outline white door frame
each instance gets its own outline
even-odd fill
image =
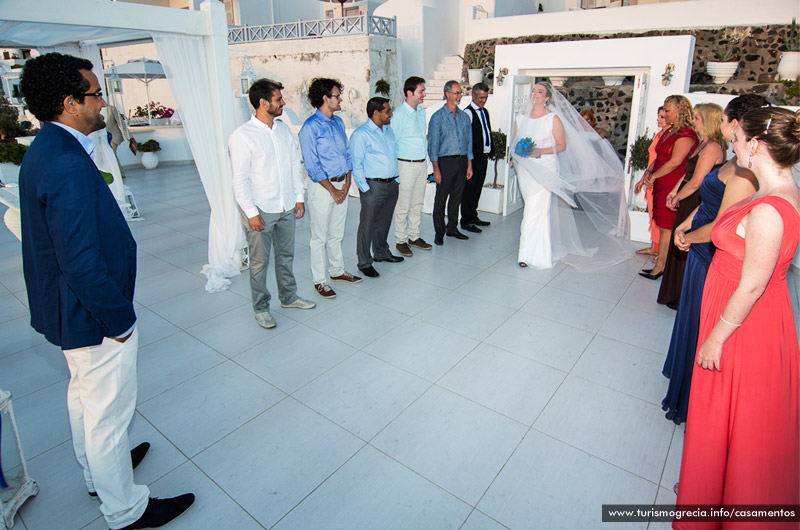
[[[627,75],[637,76],[629,125],[628,146],[647,128],[655,132],[657,109],[668,95],[688,92],[695,38],[689,35],[592,40],[529,44],[498,45],[495,50],[494,104],[492,110],[510,138],[512,131],[514,110],[514,78],[520,75],[540,77],[550,76]],[[506,189],[516,189],[514,170],[507,171]],[[667,68],[671,66],[671,77],[668,85],[658,82]],[[506,201],[505,215],[515,210],[513,197]],[[650,82],[643,83],[649,76]]]

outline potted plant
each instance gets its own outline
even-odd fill
[[[638,137],[630,147],[629,172],[631,172],[631,177],[629,195],[629,207],[637,209],[642,208],[646,209],[642,192],[642,197],[637,196],[634,192],[635,184],[643,171],[649,166],[649,148],[654,138],[647,135],[647,130],[643,135]]]
[[[706,65],[706,71],[713,79],[713,84],[724,84],[728,82],[731,77],[735,74],[738,67],[738,62],[737,49],[726,46],[717,48],[713,51],[716,61],[709,61]]]
[[[481,194],[478,209],[482,211],[499,214],[503,212],[504,184],[498,184],[498,177],[504,169],[507,152],[507,135],[501,131],[491,131],[494,148],[493,156],[489,159],[494,161],[494,175],[491,183],[485,184]],[[499,165],[502,160],[503,164]]]
[[[375,87],[375,93],[380,94],[387,98],[389,97],[390,93],[390,85],[385,79],[381,78],[376,82]]]
[[[171,117],[174,113],[174,109],[169,108],[162,105],[158,102],[150,101],[145,107],[137,106],[133,113],[133,118],[137,118],[152,125],[162,125],[166,124],[167,119]]]
[[[160,144],[154,139],[150,139],[145,142],[138,144],[138,149],[142,154],[141,163],[147,169],[153,169],[157,167],[159,162],[156,152],[161,150]]]
[[[465,56],[459,55],[468,70],[468,83],[471,86],[483,81],[483,69],[491,58],[491,55],[487,53],[482,49],[474,46],[471,51],[465,52]]]
[[[792,23],[784,40],[787,50],[782,52],[780,62],[777,69],[780,80],[785,80],[796,81],[800,76],[800,34],[797,26],[796,19],[793,18]]]

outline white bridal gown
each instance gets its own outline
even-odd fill
[[[532,172],[542,169],[549,174],[558,174],[558,163],[556,154],[545,154],[538,158],[528,157],[529,164],[517,164],[518,185],[524,201],[524,208],[521,229],[518,262],[522,262],[533,268],[552,268],[556,260],[553,259],[550,233],[550,205],[553,193],[540,183]],[[555,146],[552,132],[555,113],[551,112],[540,118],[531,118],[519,115],[516,119],[517,132],[516,138],[532,138],[536,148],[546,148]]]

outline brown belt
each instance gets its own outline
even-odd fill
[[[340,182],[345,180],[346,179],[346,175],[342,175],[342,176],[334,178],[329,178],[329,181],[332,182]]]

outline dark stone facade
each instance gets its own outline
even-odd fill
[[[638,33],[549,35],[537,35],[491,39],[480,41],[466,45],[466,53],[486,51],[493,58],[495,45],[627,38],[660,36],[691,35],[696,39],[689,90],[739,95],[745,93],[759,93],[775,104],[798,104],[786,99],[786,85],[775,82],[781,52],[788,50],[785,41],[790,25],[773,25],[768,26],[729,27],[714,29],[657,30]],[[610,141],[622,159],[625,155],[633,89],[631,76],[622,86],[612,87],[603,86],[601,77],[587,78],[569,78],[563,87],[558,89],[580,111],[588,109],[593,111],[597,120],[597,126],[611,132]],[[727,84],[715,86],[705,72],[706,62],[716,60],[715,51],[728,48],[739,61],[739,69]],[[493,70],[494,62],[491,58],[485,71]],[[651,136],[655,131],[647,131]]]

